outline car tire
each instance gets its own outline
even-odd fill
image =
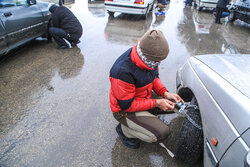
[[[149,10],[149,6],[148,4],[146,11],[147,12],[143,15],[143,19],[147,19],[148,18]]]
[[[175,148],[175,153],[176,158],[180,160],[191,164],[195,164],[199,159],[202,155],[203,151],[203,131],[194,126],[186,117],[183,121],[182,127],[181,129],[179,138],[177,140]],[[199,109],[197,109],[193,111],[188,111],[188,114],[195,123],[201,126],[201,118],[200,114]],[[194,102],[195,105],[196,101],[196,100]]]
[[[155,2],[154,0],[150,8],[150,11],[153,11]]]
[[[198,1],[194,0],[194,7],[197,8],[197,2]]]
[[[200,6],[200,2],[199,0],[197,5],[196,3],[197,9],[198,11],[202,11],[202,7]]]
[[[196,1],[194,1],[194,6],[196,9],[197,6]]]
[[[114,17],[114,12],[108,11],[109,16]]]
[[[229,23],[230,22],[234,22],[236,20],[235,13],[234,12],[230,12],[228,18]]]

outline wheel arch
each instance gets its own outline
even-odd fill
[[[199,108],[199,99],[197,99],[195,95],[192,90],[193,89],[191,89],[188,87],[182,87],[177,90],[177,94],[186,102],[196,101],[195,102],[195,103]],[[201,118],[201,122],[203,126],[203,121],[202,114],[199,110],[199,112]]]
[[[186,87],[183,87],[178,90],[178,95],[185,101],[191,101],[192,99],[193,96],[194,98],[194,94],[190,88]]]
[[[202,129],[200,134],[201,136],[201,137],[199,141],[197,139],[197,143],[201,143],[200,144],[200,154],[198,154],[196,158],[191,156],[192,157],[187,158],[184,156],[183,158],[182,152],[183,150],[182,146],[186,144],[188,145],[187,146],[183,148],[188,148],[190,144],[191,143],[187,144],[187,143],[188,139],[190,136],[188,134],[186,138],[185,135],[184,135],[184,139],[186,139],[187,141],[185,142],[181,142],[178,147],[182,148],[182,149],[181,153],[175,151],[175,152],[177,155],[177,159],[179,159],[190,164],[194,164],[198,162],[200,160],[204,158],[203,156],[204,148],[204,133]],[[177,90],[178,95],[186,102],[191,102],[191,104],[195,104],[199,106],[198,101],[198,99],[196,99],[195,95],[191,89],[187,87],[182,87]],[[200,124],[203,128],[203,123],[201,114],[200,110],[196,110],[198,111],[197,116],[200,117]],[[185,130],[185,122],[183,122],[182,129],[183,131],[183,127]],[[180,135],[181,139],[182,138],[184,133],[183,132],[182,136]],[[197,144],[194,148],[198,148]],[[185,150],[183,153],[186,153]],[[186,122],[190,122],[188,121],[186,120]],[[198,134],[196,133],[194,134],[196,134],[195,136]],[[195,155],[197,152],[194,154]],[[190,129],[189,127],[188,129]],[[193,154],[192,152],[191,154]],[[186,128],[187,130],[187,127]]]

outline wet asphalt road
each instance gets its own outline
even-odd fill
[[[169,42],[170,48],[170,53],[167,59],[160,64],[160,76],[163,82],[171,92],[175,92],[175,74],[177,69],[191,56],[198,54],[250,53],[250,26],[238,21],[233,24],[217,25],[213,23],[213,17],[211,12],[198,12],[192,8],[184,8],[183,1],[173,0],[170,4],[166,16],[157,16],[153,13],[146,21],[137,16],[125,15],[115,15],[115,18],[110,18],[106,12],[103,4],[98,4],[81,0],[76,0],[75,4],[69,6],[79,19],[83,26],[84,32],[78,47],[66,50],[57,50],[55,43],[48,43],[44,40],[37,40],[25,46],[20,50],[10,55],[0,63],[0,167],[25,166],[114,166],[120,167],[135,166],[172,167],[185,167],[189,165],[172,158],[157,144],[141,143],[140,149],[132,150],[123,146],[115,131],[116,122],[111,113],[109,106],[109,71],[116,58],[133,45],[148,29],[155,28],[162,30]],[[171,113],[168,117],[175,125],[176,115]],[[202,161],[195,166],[202,166]]]

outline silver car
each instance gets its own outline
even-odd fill
[[[178,94],[186,101],[198,106],[199,108],[189,113],[189,118],[184,119],[174,151],[176,157],[184,161],[192,163],[196,163],[203,153],[205,167],[215,166],[228,167],[250,167],[250,153],[249,149],[250,143],[250,55],[242,55],[238,54],[230,55],[225,54],[223,55],[201,55],[192,57],[177,71],[177,79],[176,81]]]

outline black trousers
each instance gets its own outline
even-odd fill
[[[57,46],[64,46],[68,45],[65,40],[69,41],[71,43],[77,43],[78,39],[79,41],[80,36],[78,35],[73,34],[69,34],[65,31],[63,29],[54,27],[50,27],[49,30],[50,35],[54,38],[55,42],[59,45]]]
[[[216,11],[217,13],[215,21],[217,23],[222,23],[220,21],[222,14],[222,13],[224,9],[220,7],[216,7]]]

